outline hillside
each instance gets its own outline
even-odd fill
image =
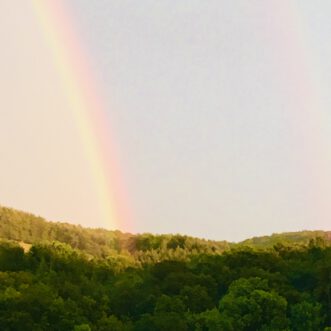
[[[243,246],[247,246],[257,248],[270,248],[277,244],[290,245],[308,245],[313,239],[319,238],[323,240],[327,245],[331,243],[331,231],[322,231],[311,231],[289,232],[279,233],[268,236],[254,237],[243,241],[238,244]]]
[[[102,229],[92,229],[66,223],[61,223],[49,222],[42,218],[28,213],[4,207],[0,207],[0,238],[22,242],[29,244],[58,241],[69,245],[73,248],[78,249],[92,256],[101,258],[116,254],[130,255],[136,257],[143,255],[146,258],[150,252],[151,257],[158,259],[162,256],[168,256],[205,253],[220,253],[229,248],[229,243],[222,241],[218,242],[179,235],[163,235],[141,234],[135,235],[118,231],[110,231]]]
[[[306,232],[275,234],[268,237],[253,238],[239,244],[210,241],[178,235],[164,235],[156,236],[149,234],[135,235],[99,229],[88,229],[68,224],[48,222],[43,219],[24,212],[2,207],[0,213],[0,329],[6,331],[165,331],[173,330],[188,331],[330,331],[331,321],[330,281],[331,269],[331,251],[328,232]]]
[[[245,246],[264,249],[271,248],[277,244],[290,245],[308,245],[310,241],[321,237],[327,245],[331,242],[331,231],[305,231],[274,234],[268,236],[254,237],[235,244],[225,241],[216,241],[200,239],[182,235],[171,235],[133,234],[101,229],[83,228],[82,226],[65,223],[47,221],[41,217],[25,212],[0,206],[0,239],[19,241],[29,244],[44,242],[51,242],[56,241],[68,244],[73,248],[80,250],[95,257],[105,257],[109,255],[118,253],[134,255],[138,255],[142,252],[178,251],[183,250],[193,253],[221,253],[231,248]]]

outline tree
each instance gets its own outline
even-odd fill
[[[294,331],[302,331],[300,330],[310,331],[321,330],[325,319],[325,317],[322,313],[322,308],[321,304],[314,302],[303,301],[296,304],[291,307],[291,326]]]
[[[24,252],[23,248],[19,247],[19,246],[9,242],[1,242],[0,245],[0,270],[3,271],[17,271],[23,268],[25,263],[24,264],[25,260]]]
[[[87,324],[80,324],[82,325],[77,325],[74,327],[74,331],[91,331],[91,329],[89,325]]]
[[[173,312],[182,313],[185,311],[185,306],[181,299],[178,297],[172,297],[165,295],[161,295],[158,299],[156,303],[154,312],[157,313]]]
[[[183,301],[191,312],[195,312],[196,313],[204,311],[213,307],[213,302],[211,298],[209,296],[206,288],[202,286],[198,285],[194,285],[196,286],[184,286],[180,293],[181,298],[183,298]]]
[[[233,282],[230,286],[227,294],[220,300],[219,308],[224,330],[233,331],[284,330],[287,328],[288,321],[286,317],[287,300],[275,292],[269,290],[267,281],[257,277],[246,279],[242,278]]]
[[[218,309],[214,308],[215,309],[205,311],[198,315],[199,323],[200,327],[202,330],[215,331],[220,331],[224,329],[224,322]]]
[[[97,323],[97,331],[124,331],[129,330],[129,326],[127,326],[115,316],[113,315],[109,316],[105,316],[100,319]]]

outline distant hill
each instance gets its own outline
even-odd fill
[[[154,260],[163,259],[164,257],[185,256],[188,254],[197,254],[204,253],[219,254],[231,248],[246,246],[254,248],[270,248],[278,244],[289,245],[308,245],[311,240],[317,238],[322,238],[326,244],[331,243],[331,232],[327,231],[306,231],[275,234],[268,236],[254,237],[235,244],[224,241],[216,241],[200,239],[178,234],[172,235],[133,234],[101,229],[84,228],[82,226],[65,223],[47,221],[41,217],[36,216],[32,214],[10,208],[0,207],[0,238],[24,243],[28,245],[37,243],[58,241],[69,245],[73,248],[80,250],[94,257],[103,258],[112,255],[121,254],[139,257],[150,258]]]
[[[239,243],[240,245],[253,247],[256,248],[269,248],[274,246],[278,244],[289,245],[297,244],[300,245],[308,245],[311,240],[318,238],[322,238],[326,244],[331,244],[331,231],[324,231],[318,230],[316,231],[311,231],[289,232],[279,233],[268,236],[254,237],[243,241]]]
[[[129,233],[123,233],[119,231],[111,231],[103,229],[93,229],[67,223],[51,222],[45,220],[32,214],[10,208],[0,207],[0,238],[30,244],[56,241],[68,244],[72,247],[95,257],[105,257],[116,254],[123,254],[137,256],[141,255],[148,256],[148,251],[157,259],[162,255],[180,255],[184,253],[194,254],[203,253],[220,253],[229,248],[229,243],[222,241],[218,242],[179,235],[163,235],[141,234],[134,235]]]

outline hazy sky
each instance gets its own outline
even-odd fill
[[[115,137],[134,221],[134,232],[179,233],[216,239],[239,240],[247,237],[275,232],[331,228],[331,121],[329,88],[331,84],[331,1],[247,1],[193,0],[187,1],[157,0],[67,0],[84,48],[90,57],[93,71],[108,105],[107,115],[115,129]],[[3,0],[0,4],[0,91],[0,203],[40,214],[51,220],[59,220],[100,227],[98,205],[80,137],[58,81],[54,79],[56,72],[29,1]]]

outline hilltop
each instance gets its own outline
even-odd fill
[[[150,255],[156,259],[160,258],[160,255],[170,257],[175,255],[179,256],[185,253],[195,254],[206,253],[221,253],[230,248],[230,244],[225,241],[214,241],[201,239],[180,235],[168,235],[136,234],[125,233],[118,231],[111,231],[99,228],[95,229],[64,223],[47,221],[41,217],[36,216],[32,214],[10,208],[0,207],[0,239],[11,240],[28,244],[59,242],[67,244],[74,248],[94,257],[103,258],[108,256],[117,254],[128,255],[136,257],[143,255],[145,259]]]
[[[43,218],[26,212],[0,206],[0,239],[11,240],[19,242],[28,245],[39,243],[56,242],[64,243],[89,255],[100,258],[104,258],[110,255],[119,254],[135,256],[148,255],[148,253],[153,253],[153,255],[166,255],[171,256],[184,254],[199,254],[203,253],[218,254],[230,249],[244,246],[261,249],[270,248],[276,245],[308,245],[313,239],[320,238],[328,245],[331,241],[331,232],[327,231],[310,231],[290,232],[251,238],[238,243],[233,243],[225,241],[217,241],[201,239],[183,235],[175,234],[155,235],[147,233],[139,234],[124,233],[119,231],[112,231],[99,228],[93,229],[67,223],[53,222],[47,221]]]

